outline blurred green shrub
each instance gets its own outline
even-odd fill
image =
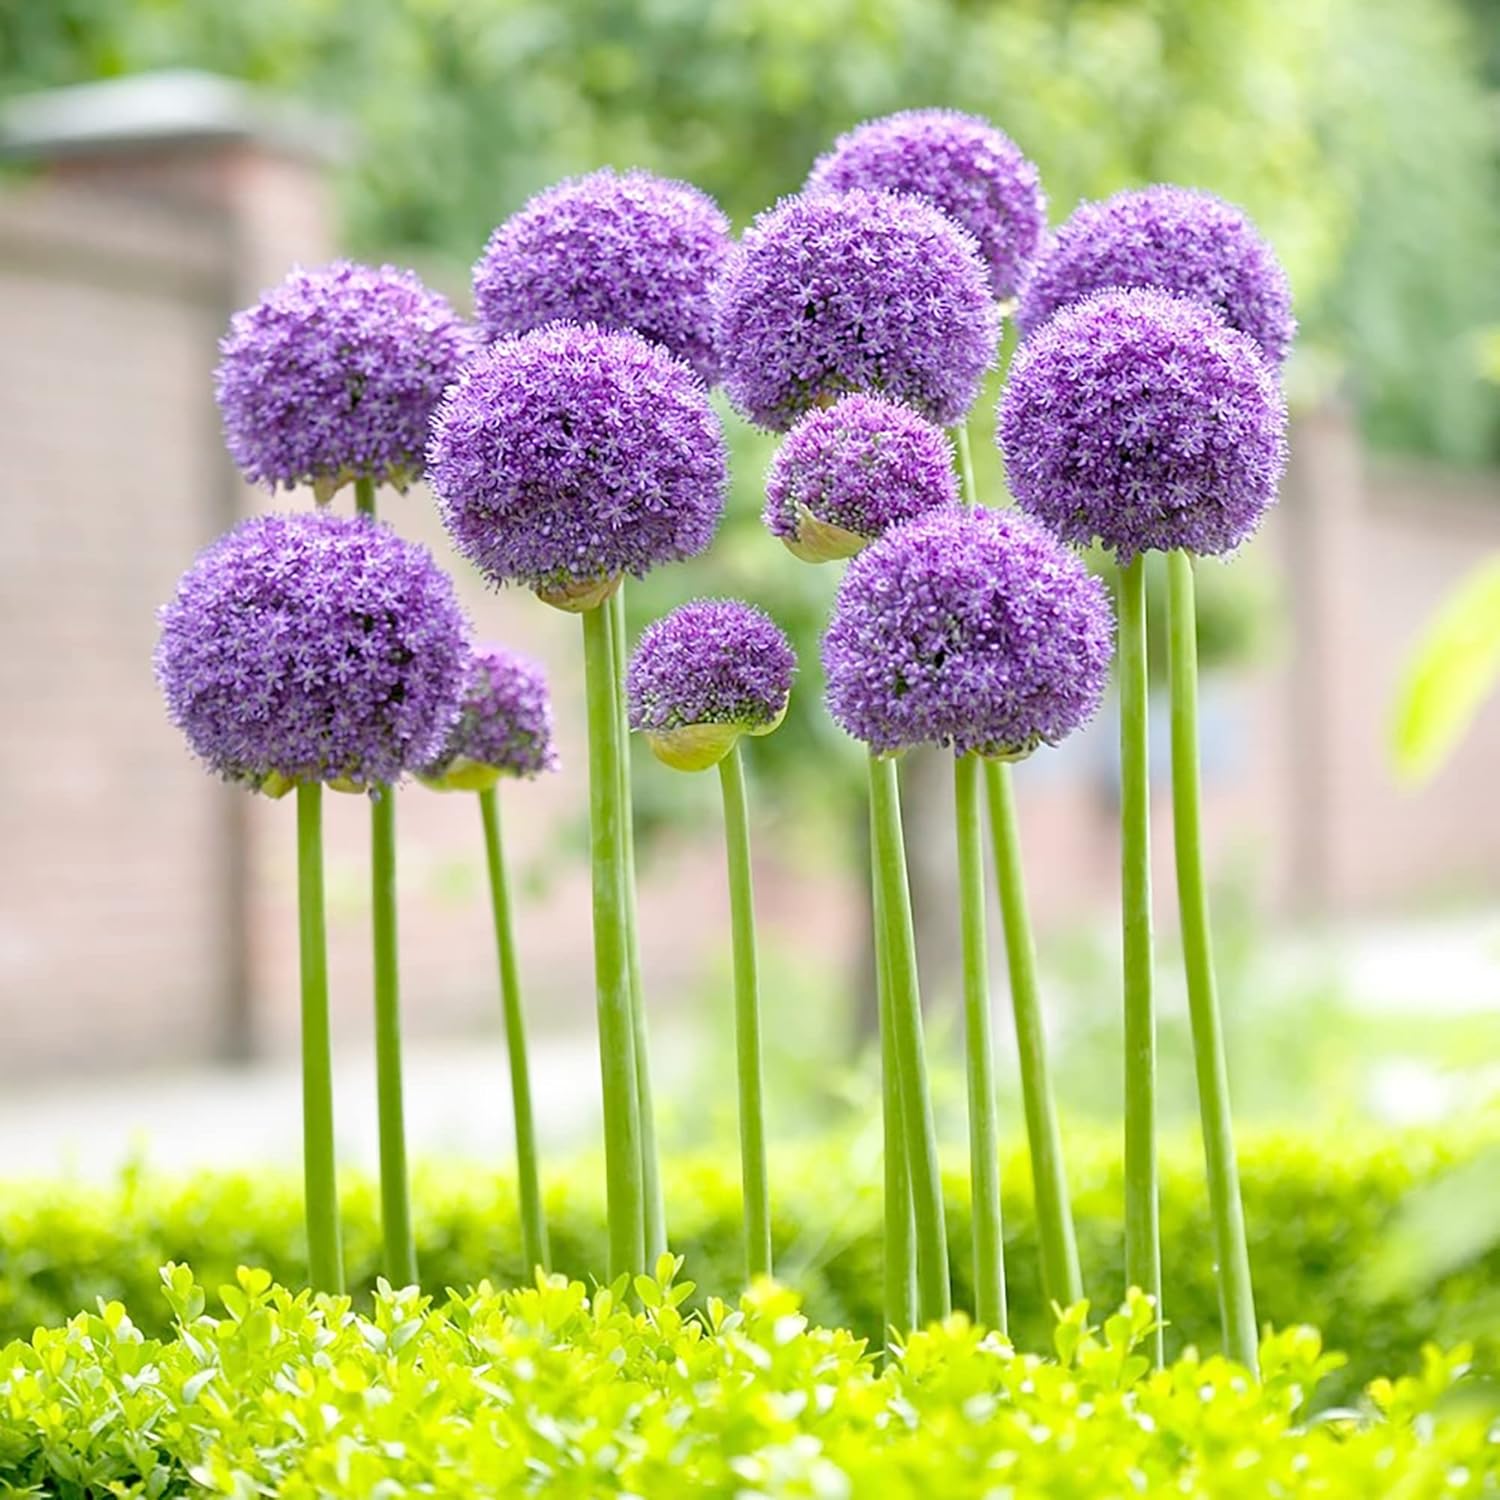
[[[1346,1394],[1380,1373],[1414,1367],[1423,1342],[1473,1339],[1488,1363],[1500,1349],[1491,1290],[1500,1271],[1500,1248],[1482,1248],[1414,1283],[1371,1272],[1409,1194],[1479,1156],[1495,1136],[1459,1141],[1428,1135],[1353,1135],[1335,1145],[1326,1135],[1252,1134],[1243,1144],[1242,1168],[1260,1317],[1277,1326],[1314,1322],[1351,1362],[1329,1385],[1330,1396]],[[123,1300],[149,1332],[164,1328],[168,1311],[158,1292],[158,1268],[168,1260],[189,1261],[208,1286],[232,1279],[237,1265],[265,1266],[278,1280],[296,1284],[303,1268],[300,1184],[292,1175],[212,1173],[174,1183],[133,1172],[108,1190],[66,1183],[8,1187],[0,1197],[0,1340],[58,1322],[101,1297]],[[778,1275],[803,1295],[813,1321],[878,1336],[882,1295],[878,1166],[864,1145],[832,1141],[776,1156],[772,1176]],[[419,1259],[426,1286],[464,1288],[487,1277],[503,1285],[523,1280],[512,1183],[500,1173],[451,1164],[420,1170],[414,1188]],[[1210,1230],[1196,1145],[1185,1139],[1164,1154],[1162,1207],[1169,1350],[1218,1347],[1218,1315]],[[667,1195],[672,1240],[704,1292],[733,1298],[741,1283],[739,1174],[732,1161],[703,1157],[670,1162]],[[1085,1285],[1098,1308],[1122,1299],[1119,1148],[1112,1135],[1080,1131],[1068,1140]],[[586,1160],[550,1177],[546,1200],[556,1268],[582,1277],[604,1265],[602,1169]],[[1024,1156],[1006,1161],[1005,1228],[1012,1333],[1024,1348],[1046,1348],[1050,1336],[1038,1286],[1037,1252]],[[377,1193],[369,1179],[349,1177],[344,1196],[346,1258],[351,1286],[367,1306],[381,1260]],[[947,1176],[957,1305],[968,1301],[969,1237],[965,1177],[957,1162]]]
[[[578,1281],[427,1301],[414,1290],[379,1292],[367,1317],[275,1287],[263,1270],[243,1270],[216,1293],[180,1264],[162,1274],[180,1328],[162,1343],[144,1337],[118,1302],[0,1351],[0,1482],[9,1496],[155,1496],[195,1493],[390,1500],[402,1495],[729,1496],[821,1500],[987,1500],[996,1496],[1211,1495],[1226,1500],[1492,1494],[1500,1453],[1487,1431],[1495,1403],[1480,1383],[1463,1379],[1466,1351],[1427,1352],[1420,1373],[1374,1386],[1358,1412],[1306,1421],[1309,1399],[1336,1363],[1311,1328],[1293,1328],[1264,1341],[1260,1383],[1219,1359],[1190,1357],[1155,1374],[1140,1347],[1153,1315],[1141,1298],[1091,1328],[1081,1305],[1058,1324],[1054,1358],[1019,1355],[959,1320],[911,1337],[899,1358],[880,1367],[849,1334],[809,1326],[790,1291],[762,1284],[732,1306],[713,1299],[699,1320],[680,1310],[693,1284],[675,1280],[681,1263],[664,1256],[653,1276],[634,1279],[639,1313],[622,1301],[626,1279],[590,1298]]]

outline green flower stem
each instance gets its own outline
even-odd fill
[[[625,665],[629,661],[623,581],[607,603],[615,667],[619,742],[622,748],[620,759],[625,914],[636,1081],[642,1159],[646,1265],[652,1266],[668,1248],[662,1180],[660,1171],[639,938],[632,787],[630,772],[631,744],[625,686]]]
[[[371,879],[375,1029],[380,1171],[385,1276],[396,1286],[416,1285],[418,1278],[411,1219],[404,1116],[397,930],[395,813],[393,789],[387,785],[371,788]],[[355,483],[356,510],[373,518],[377,515],[374,482],[364,477]]]
[[[332,1075],[322,838],[322,785],[313,783],[296,786],[298,869],[299,947],[301,982],[301,1047],[305,1206],[310,1286],[319,1292],[342,1293],[344,1285],[334,1143]]]
[[[896,1058],[914,1216],[919,1318],[924,1324],[947,1317],[952,1309],[946,1229],[932,1105],[928,1087],[910,895],[902,829],[896,764],[892,758],[870,755],[869,770],[875,865],[879,885],[878,918],[885,938],[888,987],[888,1011]]]
[[[1000,1184],[998,1102],[992,1039],[986,934],[983,853],[979,808],[979,759],[972,754],[955,757],[955,793],[969,1125],[975,1317],[982,1326],[1006,1332],[1007,1326]]]
[[[982,841],[979,820],[979,760],[972,755],[955,760],[955,791],[970,1137],[971,1201],[976,1319],[984,1326],[1007,1331],[998,1140],[998,1107],[989,998]],[[968,507],[977,504],[977,489],[967,421],[957,424],[955,435],[961,479],[961,502]]]
[[[1175,550],[1168,553],[1168,653],[1171,699],[1171,730],[1174,837],[1181,930],[1211,1211],[1214,1228],[1225,1348],[1228,1355],[1258,1373],[1258,1336],[1244,1219],[1233,1140],[1225,1044],[1215,982],[1201,838],[1198,745],[1197,643],[1193,560],[1187,552]]]
[[[1025,895],[1010,764],[991,760],[985,767],[996,878],[998,883],[1016,1033],[1041,1253],[1044,1293],[1050,1302],[1066,1307],[1082,1299],[1083,1290],[1065,1171],[1057,1109],[1049,1072],[1037,977],[1034,944]]]
[[[602,605],[582,613],[589,748],[590,820],[597,1020],[600,1043],[609,1230],[609,1278],[642,1272],[644,1265],[644,1189],[625,896],[621,757],[615,655],[608,609]]]
[[[732,930],[740,1135],[747,1271],[751,1279],[772,1273],[772,1244],[764,1110],[760,1004],[746,789],[740,746],[737,742],[719,763],[724,813]]]
[[[508,880],[506,874],[497,790],[493,786],[478,793],[486,850],[499,969],[501,996],[511,1081],[523,1250],[527,1267],[550,1270],[548,1240],[540,1186],[525,1025],[518,974]]]
[[[1152,894],[1149,796],[1149,706],[1144,559],[1139,556],[1119,569],[1119,658],[1122,890],[1122,924],[1125,1078],[1125,1272],[1127,1286],[1138,1287],[1154,1298],[1159,1319],[1163,1311],[1156,1133],[1156,1027],[1154,1010]],[[1164,1336],[1159,1325],[1151,1338],[1157,1367],[1164,1363]]]
[[[899,1064],[890,1008],[891,984],[889,958],[879,878],[872,861],[872,889],[882,1069],[882,1114],[884,1189],[884,1316],[887,1351],[916,1325],[916,1299],[914,1225],[905,1133],[901,1108]],[[875,845],[872,816],[871,849]]]

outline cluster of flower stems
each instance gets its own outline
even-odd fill
[[[968,754],[955,757],[954,784],[972,1200],[974,1316],[987,1327],[1007,1329],[999,1170],[998,1087],[991,1030],[982,803],[987,808],[1010,988],[1046,1297],[1064,1307],[1083,1295],[1025,891],[1011,765]],[[623,588],[581,613],[588,722],[593,925],[609,1218],[609,1276],[643,1271],[668,1247],[641,977],[624,675],[626,644]],[[895,1336],[951,1312],[949,1252],[926,1062],[896,758],[872,753],[868,765],[873,905],[882,1046],[887,1323]],[[1231,1126],[1224,1042],[1216,994],[1201,840],[1193,558],[1180,550],[1167,555],[1173,828],[1181,928],[1227,1352],[1254,1369],[1257,1331]],[[1144,562],[1140,556],[1120,568],[1118,597],[1125,1120],[1125,1275],[1164,1311],[1157,1205],[1155,1044]],[[343,1279],[336,1197],[321,836],[321,786],[297,788],[307,1217],[311,1281],[320,1289],[341,1290]],[[738,743],[720,761],[729,880],[747,1277],[773,1272],[755,928],[744,771]],[[395,883],[395,800],[386,787],[371,799],[372,926],[384,1270],[394,1284],[417,1282],[403,1116]],[[477,792],[487,855],[513,1097],[523,1252],[528,1263],[549,1267],[522,1009],[496,788]],[[966,502],[976,501],[967,430],[954,433]],[[373,515],[374,485],[365,479],[356,486],[356,507]]]

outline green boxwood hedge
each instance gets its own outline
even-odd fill
[[[403,1496],[651,1497],[730,1496],[745,1500],[1013,1500],[1185,1495],[1243,1500],[1277,1496],[1329,1500],[1495,1494],[1500,1475],[1494,1404],[1482,1384],[1462,1379],[1465,1352],[1428,1353],[1419,1375],[1375,1384],[1356,1410],[1307,1420],[1308,1400],[1332,1365],[1313,1329],[1292,1329],[1264,1341],[1261,1385],[1218,1357],[1189,1356],[1155,1373],[1140,1346],[1154,1316],[1142,1298],[1090,1330],[1080,1306],[1055,1328],[1054,1358],[1019,1353],[959,1318],[912,1337],[897,1357],[880,1365],[851,1334],[809,1326],[792,1292],[763,1282],[734,1308],[715,1298],[695,1317],[682,1310],[691,1289],[668,1256],[652,1276],[635,1278],[636,1312],[624,1301],[625,1280],[596,1293],[556,1276],[528,1289],[427,1298],[382,1287],[363,1316],[344,1298],[311,1298],[274,1287],[265,1271],[244,1270],[214,1295],[180,1265],[162,1272],[178,1326],[163,1342],[144,1337],[117,1302],[0,1351],[0,1493],[75,1500],[208,1494],[240,1500],[397,1500]]]
[[[1284,1134],[1249,1136],[1241,1143],[1244,1187],[1261,1321],[1282,1327],[1311,1322],[1350,1362],[1326,1389],[1338,1399],[1377,1375],[1415,1368],[1423,1343],[1471,1340],[1486,1363],[1500,1344],[1493,1316],[1500,1253],[1485,1251],[1438,1278],[1376,1287],[1371,1275],[1409,1192],[1493,1147],[1494,1138],[1351,1133],[1345,1138]],[[136,1170],[108,1188],[58,1183],[0,1187],[0,1342],[58,1323],[102,1298],[123,1301],[146,1332],[164,1332],[169,1314],[159,1292],[159,1267],[168,1260],[190,1263],[209,1287],[232,1280],[238,1265],[264,1267],[282,1284],[297,1285],[304,1270],[300,1180],[290,1174],[221,1172],[168,1181]],[[840,1140],[778,1153],[772,1171],[778,1276],[798,1291],[813,1322],[876,1338],[881,1316],[879,1167],[867,1142]],[[523,1282],[513,1187],[506,1175],[471,1166],[420,1167],[413,1187],[419,1260],[428,1290]],[[1218,1348],[1218,1322],[1210,1230],[1195,1144],[1185,1140],[1164,1151],[1162,1205],[1169,1351]],[[732,1158],[702,1156],[668,1163],[667,1186],[671,1239],[704,1291],[733,1297],[741,1285],[738,1169]],[[1122,1300],[1121,1189],[1116,1141],[1074,1132],[1068,1143],[1085,1286],[1097,1308]],[[586,1279],[604,1267],[603,1173],[597,1162],[583,1159],[552,1173],[546,1191],[555,1269]],[[1005,1167],[1006,1248],[1012,1335],[1022,1349],[1048,1348],[1051,1328],[1038,1288],[1038,1265],[1025,1155],[1013,1155]],[[371,1180],[348,1173],[344,1195],[346,1257],[351,1289],[367,1307],[379,1270],[378,1198]],[[968,1216],[961,1162],[947,1175],[957,1306],[968,1300]]]

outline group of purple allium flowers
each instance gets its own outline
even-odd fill
[[[321,784],[375,792],[411,773],[433,787],[477,789],[491,819],[496,775],[532,776],[555,765],[548,694],[537,667],[495,647],[473,651],[452,584],[430,555],[374,521],[374,489],[426,475],[455,548],[493,585],[519,584],[584,620],[590,724],[595,920],[611,1183],[611,1270],[640,1269],[652,1232],[637,1147],[614,1136],[650,1127],[635,953],[628,778],[618,771],[624,721],[676,768],[722,770],[741,1026],[741,1099],[750,1269],[770,1269],[746,821],[738,738],[772,731],[785,714],[797,662],[784,634],[760,609],[736,600],[697,600],[648,627],[626,671],[621,580],[706,551],[725,507],[730,463],[712,385],[752,424],[785,435],[766,482],[765,525],[799,559],[849,560],[822,647],[829,710],[869,751],[881,881],[903,862],[889,756],[920,745],[944,746],[958,756],[961,862],[981,886],[971,756],[1005,762],[1061,740],[1095,713],[1108,678],[1115,627],[1106,591],[1071,548],[1100,543],[1128,568],[1146,550],[1224,554],[1249,536],[1274,498],[1286,454],[1279,372],[1294,331],[1287,280],[1243,213],[1205,193],[1155,186],[1083,206],[1049,239],[1039,173],[1003,133],[971,115],[919,109],[860,125],[815,163],[803,190],[762,213],[736,242],[719,207],[695,188],[640,172],[599,171],[549,187],[494,232],[474,268],[474,326],[406,271],[347,264],[295,273],[231,323],[216,381],[229,450],[246,477],[271,487],[309,485],[321,505],[352,483],[359,516],[265,516],[245,522],[199,557],[164,612],[156,665],[171,715],[202,760],[228,778],[274,794]],[[891,1008],[926,1317],[946,1305],[932,1269],[945,1255],[909,940],[900,944],[905,869],[876,902]],[[965,422],[996,359],[1003,316],[1014,310],[1022,337],[996,423],[1015,509],[977,508]],[[1048,1260],[1065,1269],[1072,1236],[1054,1163]],[[965,899],[966,968],[983,977],[983,929],[976,909],[972,878]],[[994,764],[989,797],[1002,832],[1009,784]],[[989,1091],[979,1032],[973,1088]]]
[[[687,185],[605,170],[548,189],[496,230],[475,269],[475,329],[406,271],[342,264],[294,274],[231,325],[217,386],[230,451],[247,476],[272,486],[310,483],[321,500],[354,479],[401,485],[425,469],[456,547],[493,583],[520,582],[562,607],[590,608],[622,577],[703,552],[720,518],[729,476],[724,436],[703,382],[722,376],[729,399],[756,424],[790,433],[768,477],[766,525],[800,556],[849,557],[886,533],[959,501],[943,426],[963,419],[996,355],[1001,299],[1018,293],[1022,342],[998,429],[1017,503],[1067,543],[1103,542],[1123,559],[1150,547],[1222,553],[1242,541],[1272,499],[1283,458],[1281,395],[1269,362],[1283,358],[1293,329],[1283,274],[1242,213],[1207,195],[1163,186],[1083,206],[1047,244],[1038,173],[1002,133],[970,117],[936,110],[900,114],[853,130],[814,166],[805,191],[763,214],[737,244],[713,202]],[[214,767],[257,786],[274,776],[372,784],[418,768],[457,718],[467,670],[438,671],[432,661],[460,655],[461,625],[445,598],[443,651],[377,653],[358,597],[375,554],[398,543],[369,541],[345,563],[301,542],[310,520],[251,523],[203,556],[167,613],[158,665],[174,717]],[[1014,750],[1061,736],[1087,713],[1104,673],[1099,591],[1023,526],[945,514],[936,531],[879,549],[846,579],[828,646],[833,711],[853,734],[889,749],[924,741]],[[1039,620],[1010,574],[1034,578],[1068,619]],[[354,677],[377,713],[360,734],[347,694]],[[922,560],[956,549],[974,565],[930,576]],[[247,595],[244,553],[260,557],[267,582]],[[958,707],[945,717],[922,706],[944,687]],[[912,630],[917,597],[927,598],[928,628]],[[982,601],[948,596],[989,580]],[[1079,671],[1065,663],[1064,639],[1083,653]]]

